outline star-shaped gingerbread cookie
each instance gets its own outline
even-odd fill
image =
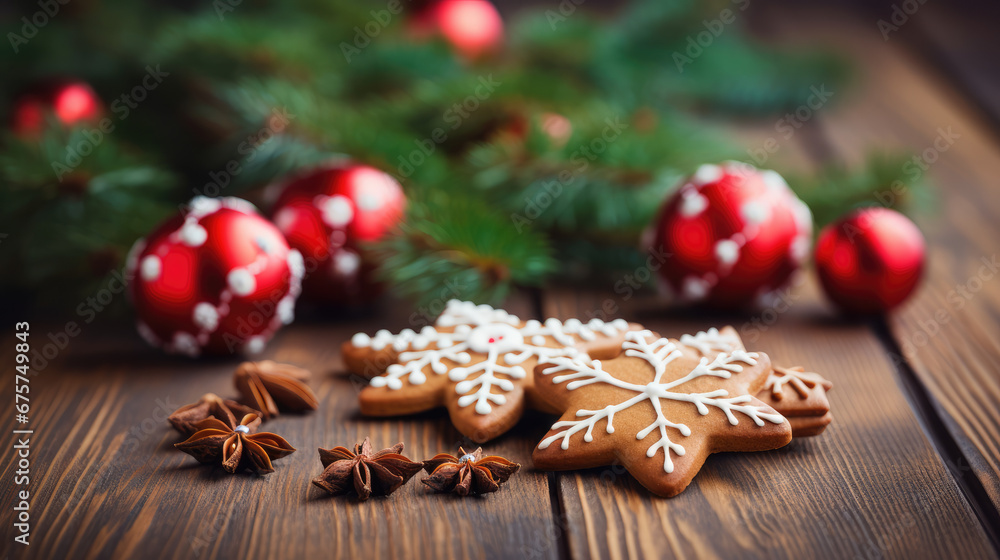
[[[778,448],[791,441],[791,427],[782,415],[753,396],[762,388],[771,369],[768,356],[739,349],[710,358],[690,356],[675,342],[646,331],[626,332],[619,357],[605,361],[565,357],[553,358],[535,367],[535,389],[564,412],[532,453],[535,467],[546,471],[596,467],[619,461],[641,484],[657,495],[673,497],[685,489],[711,453],[725,451],[760,451]]]
[[[833,417],[830,411],[830,404],[826,393],[832,389],[832,383],[819,374],[805,371],[802,367],[788,368],[772,364],[772,371],[768,377],[763,389],[756,395],[758,399],[772,407],[788,419],[793,430],[793,437],[805,437],[819,435],[832,421]],[[720,330],[712,329],[692,335],[683,335],[678,342],[694,355],[712,358],[717,352],[730,352],[735,349],[746,349],[734,327],[727,326]]]
[[[452,422],[460,432],[477,442],[484,442],[506,432],[520,419],[525,405],[553,412],[546,402],[535,395],[532,371],[537,362],[553,358],[574,356],[611,357],[618,353],[625,333],[643,328],[620,319],[609,322],[593,319],[585,323],[572,318],[563,322],[556,319],[524,321],[500,309],[452,299],[434,326],[426,326],[418,332],[406,329],[395,335],[383,329],[372,337],[360,332],[342,346],[342,354],[349,371],[371,378],[370,385],[362,390],[359,397],[361,413],[373,416],[389,416],[411,414],[443,406],[448,409]]]

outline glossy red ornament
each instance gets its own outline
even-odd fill
[[[53,115],[62,123],[68,126],[82,122],[95,121],[101,115],[101,104],[96,94],[90,86],[81,81],[57,81],[38,84],[26,91],[14,100],[11,118],[11,127],[14,132],[23,136],[37,136],[43,131],[48,116]]]
[[[466,58],[474,59],[499,49],[504,39],[504,28],[502,19],[493,4],[486,0],[436,0],[417,10],[410,22],[410,31],[417,39],[436,35],[442,37]]]
[[[294,318],[294,307],[304,269],[301,254],[289,246],[280,231],[257,213],[252,204],[241,199],[195,197],[183,212],[160,225],[147,238],[137,241],[129,255],[126,268],[131,276],[130,293],[138,317],[137,328],[147,341],[170,352],[196,356],[202,354],[229,354],[239,351],[254,354],[261,351],[276,331]]]
[[[815,260],[817,272],[826,295],[841,309],[852,313],[869,314],[887,311],[897,306],[907,299],[919,284],[925,262],[925,240],[916,225],[902,214],[888,208],[874,207],[855,211],[824,228],[817,243]]]
[[[400,223],[404,215],[406,200],[400,184],[387,173],[372,167],[347,162],[326,165],[292,178],[282,189],[272,211],[273,220],[293,248],[299,250],[305,259],[307,273],[303,285],[303,297],[318,302],[344,304],[369,302],[382,292],[382,287],[373,279],[375,265],[365,253],[363,245],[381,239]]]
[[[699,302],[721,307],[738,307],[750,304],[766,304],[786,285],[808,256],[811,243],[812,219],[808,207],[798,199],[778,173],[736,162],[728,162],[721,165],[703,165],[666,201],[655,224],[650,249],[665,256],[659,270],[665,290],[681,302]]]

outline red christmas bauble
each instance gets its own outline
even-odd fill
[[[752,303],[767,304],[777,291],[785,286],[807,257],[811,243],[812,219],[808,207],[797,198],[780,175],[773,171],[759,170],[748,164],[729,162],[721,165],[702,165],[665,203],[654,228],[651,249],[664,255],[660,273],[665,289],[682,302],[699,302],[722,307],[737,307]]]
[[[241,351],[251,354],[258,353],[281,326],[292,321],[304,267],[300,252],[290,248],[279,230],[257,213],[253,205],[241,199],[195,197],[185,210],[156,228],[147,238],[138,240],[129,255],[127,268],[131,275],[130,294],[138,317],[137,328],[147,341],[170,352],[190,355],[231,353]]]
[[[823,229],[818,240],[815,258],[817,271],[825,293],[840,308],[851,313],[868,314],[887,311],[903,302],[916,288],[922,275],[925,257],[925,241],[919,229],[905,216],[891,209],[875,207],[862,209],[851,213]]]
[[[273,220],[293,248],[298,249],[305,259],[307,274],[303,284],[303,297],[318,302],[343,304],[372,301],[383,289],[373,278],[375,264],[365,255],[363,245],[381,239],[400,223],[404,215],[406,200],[400,184],[388,174],[372,167],[350,163],[339,163],[323,166],[291,179],[283,188],[272,210]]]
[[[90,86],[81,81],[55,81],[38,84],[26,91],[14,101],[11,119],[11,128],[17,134],[24,136],[37,136],[43,131],[48,115],[54,115],[62,124],[69,126],[77,123],[97,120],[101,113],[101,104],[96,94]]]
[[[466,58],[476,58],[499,49],[504,39],[504,28],[502,19],[493,4],[486,0],[434,0],[422,9],[417,10],[409,25],[411,32],[415,37],[420,38],[436,35],[441,36]]]

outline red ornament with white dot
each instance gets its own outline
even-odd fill
[[[203,354],[259,353],[281,325],[293,321],[295,300],[299,294],[304,265],[300,252],[290,248],[279,230],[257,213],[253,205],[241,199],[196,197],[181,214],[167,220],[147,237],[136,242],[128,258],[127,269],[131,275],[130,294],[138,317],[137,328],[146,341],[169,352],[197,356]]]
[[[750,304],[767,305],[790,280],[808,257],[812,232],[812,218],[808,207],[798,199],[778,173],[735,162],[719,165],[703,165],[666,201],[654,226],[651,249],[666,254],[659,270],[665,290],[682,302],[698,302],[721,307],[740,307]]]
[[[825,293],[841,310],[858,314],[871,314],[887,311],[899,305],[909,297],[919,284],[925,262],[925,241],[919,229],[905,216],[891,209],[877,207],[858,210],[829,225],[821,232],[816,249],[816,269]]]
[[[382,292],[382,286],[373,279],[375,264],[365,253],[365,244],[381,240],[403,220],[406,203],[404,193],[398,182],[385,172],[369,166],[345,162],[329,164],[309,171],[292,179],[283,187],[272,212],[273,221],[288,240],[290,245],[301,252],[305,260],[307,273],[303,286],[303,297],[316,302],[342,304],[370,302]]]
[[[411,34],[418,39],[436,35],[444,38],[462,56],[469,59],[475,59],[499,50],[504,40],[504,27],[502,19],[493,4],[486,0],[433,0],[424,7],[417,9],[409,24]]]
[[[37,84],[26,91],[14,101],[11,117],[11,128],[17,134],[23,136],[36,136],[42,133],[48,118],[55,117],[62,125],[70,126],[83,122],[93,122],[100,116],[102,105],[97,95],[88,84],[78,81],[51,81]]]

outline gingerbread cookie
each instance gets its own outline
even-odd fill
[[[373,379],[360,393],[360,407],[363,415],[388,416],[416,413],[443,406],[448,409],[452,422],[459,431],[477,442],[485,442],[509,430],[521,417],[525,403],[535,408],[552,411],[545,401],[536,397],[531,372],[537,362],[559,357],[582,355],[609,357],[618,353],[625,332],[642,328],[620,319],[610,322],[594,319],[585,323],[574,319],[563,322],[555,319],[523,321],[505,311],[488,306],[452,300],[433,326],[426,326],[418,332],[406,329],[395,335],[383,329],[372,337],[360,332],[343,345],[342,353],[348,370]]]
[[[773,364],[773,370],[767,380],[763,389],[756,395],[761,401],[775,409],[788,419],[793,429],[793,437],[805,437],[819,435],[833,420],[826,392],[832,389],[832,383],[817,373],[807,372],[801,367],[787,368]],[[683,335],[679,341],[681,345],[701,356],[712,357],[719,352],[729,352],[735,349],[746,349],[735,329],[727,326],[720,331],[714,328],[694,335]]]
[[[534,466],[547,471],[595,467],[620,462],[648,490],[668,498],[685,490],[710,453],[726,451],[762,451],[781,447],[791,441],[791,427],[782,415],[753,396],[763,387],[771,368],[767,355],[738,349],[709,358],[692,356],[674,341],[657,337],[651,331],[626,332],[619,357],[604,361],[564,357],[553,358],[535,367],[535,389],[565,411],[533,452]]]

